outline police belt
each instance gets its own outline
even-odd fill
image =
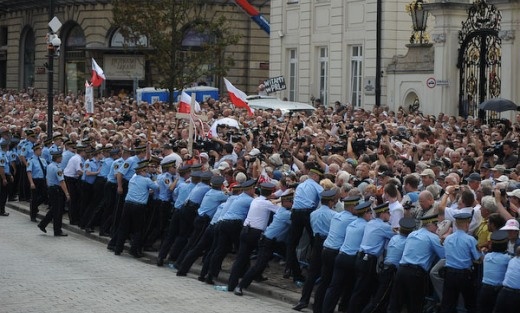
[[[445,269],[448,272],[455,273],[459,273],[463,274],[472,273],[472,270],[470,269],[458,269],[446,266]]]
[[[313,235],[316,236],[314,237],[320,239],[324,240],[328,237],[326,235],[322,235],[322,234],[317,233]]]
[[[383,270],[397,270],[397,269],[396,265],[387,263],[385,263],[383,267]]]
[[[34,178],[33,176],[33,181],[42,181],[46,179],[43,178]]]
[[[315,208],[292,208],[292,212],[295,213],[309,213],[315,210],[313,209]]]
[[[482,283],[481,288],[490,289],[494,290],[492,291],[498,292],[502,287],[502,285],[491,285],[486,283]]]
[[[377,259],[377,256],[363,252],[364,251],[360,251],[359,253],[358,251],[358,256],[362,258],[363,258],[367,257],[365,258],[370,259],[372,258]]]
[[[520,289],[516,289],[504,286],[503,285],[503,289],[509,292],[520,294]]]
[[[51,190],[55,191],[59,191],[63,192],[63,191],[59,185],[55,185],[53,186],[49,186],[48,189]]]
[[[339,254],[339,249],[335,249],[329,248],[324,246],[323,249],[323,250],[327,250],[328,252],[332,252],[337,254],[338,252]]]
[[[416,270],[419,270],[423,272],[427,272],[419,265],[411,264],[405,263],[407,264],[400,264],[400,267],[403,268],[408,268]]]
[[[133,201],[129,200],[125,200],[125,204],[127,204],[133,206],[146,206],[146,203],[140,203]]]
[[[189,200],[181,207],[184,209],[189,209],[198,210],[198,209],[200,206],[200,204],[198,204],[190,200]]]

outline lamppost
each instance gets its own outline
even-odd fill
[[[54,99],[53,90],[54,66],[54,58],[59,56],[60,48],[61,44],[61,40],[55,32],[58,32],[62,25],[58,18],[54,16],[54,0],[50,0],[49,9],[49,17],[50,21],[48,25],[50,29],[49,33],[47,35],[47,41],[48,63],[47,67],[48,71],[48,88],[47,99],[48,103],[47,118],[48,118],[47,125],[47,134],[48,138],[51,138],[53,133],[53,97]]]
[[[406,10],[410,15],[412,19],[413,29],[410,39],[410,44],[417,44],[421,45],[429,41],[428,34],[424,31],[426,31],[428,15],[428,11],[424,10],[423,5],[423,0],[414,0],[405,7]]]

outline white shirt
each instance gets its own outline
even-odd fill
[[[400,202],[399,201],[395,201],[391,203],[389,203],[390,219],[389,221],[393,229],[394,228],[399,228],[399,222],[404,216],[404,209]]]
[[[475,207],[476,208],[469,207],[458,209],[451,207],[447,207],[445,210],[445,219],[453,222],[452,223],[453,231],[457,230],[454,215],[461,213],[468,213],[472,214],[472,218],[470,223],[469,228],[468,234],[472,235],[475,230],[477,229],[481,222],[480,206],[477,207],[479,208]]]
[[[83,171],[83,158],[78,154],[74,154],[76,155],[72,156],[63,172],[64,176],[76,178],[80,178],[79,177],[78,171]]]
[[[174,160],[176,161],[175,166],[178,167],[182,166],[183,162],[181,156],[176,153],[172,152],[172,153],[164,157],[160,163],[161,165]]]
[[[245,226],[249,226],[256,229],[262,230],[262,231],[266,229],[270,216],[270,212],[275,212],[281,207],[274,204],[268,200],[263,196],[259,196],[252,201],[246,218],[243,225]]]

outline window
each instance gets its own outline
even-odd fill
[[[23,71],[22,88],[34,87],[35,62],[35,37],[33,29],[28,29],[25,33],[25,37],[23,41],[22,53],[23,59]]]
[[[289,60],[289,66],[288,89],[288,95],[289,101],[296,101],[297,89],[297,78],[298,64],[297,53],[296,49],[290,49],[288,50]]]
[[[0,46],[7,46],[8,44],[8,28],[5,26],[1,26],[0,29]]]
[[[362,95],[362,75],[363,55],[362,46],[352,46],[351,61],[351,73],[350,78],[351,82],[351,86],[350,90],[351,94],[350,98],[353,106],[357,107],[361,105]]]
[[[319,93],[322,104],[327,105],[328,103],[328,64],[329,60],[328,55],[328,47],[320,47],[319,50]]]

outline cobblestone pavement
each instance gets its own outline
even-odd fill
[[[127,254],[116,256],[108,252],[105,245],[70,232],[68,237],[53,237],[52,232],[52,223],[48,228],[48,233],[44,234],[23,214],[8,208],[9,217],[0,217],[0,312],[12,313],[21,312],[25,313],[91,312],[179,312],[183,313],[196,312],[290,312],[290,304],[261,296],[257,294],[249,294],[239,297],[227,292],[218,291],[193,279],[176,277],[172,270],[161,268],[135,260]]]

